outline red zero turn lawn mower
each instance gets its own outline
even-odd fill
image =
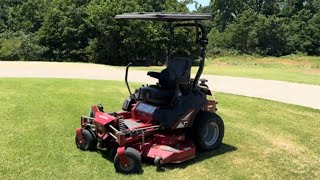
[[[209,20],[212,16],[205,14],[176,14],[154,13],[132,13],[128,14],[117,15],[115,19],[132,19],[162,21],[167,21],[169,26],[169,41],[167,49],[167,67],[160,72],[149,72],[146,74],[160,81],[155,85],[142,86],[132,94],[127,81],[128,71],[130,64],[126,68],[125,80],[130,96],[125,100],[121,111],[112,113],[104,113],[102,105],[92,106],[89,116],[81,116],[81,128],[76,128],[76,144],[79,149],[84,150],[96,150],[97,147],[112,150],[116,153],[114,159],[114,166],[117,172],[128,174],[141,172],[141,158],[149,159],[153,159],[155,164],[158,168],[167,163],[179,163],[194,158],[196,154],[196,150],[201,151],[216,149],[221,145],[224,134],[224,125],[222,120],[216,113],[216,102],[213,98],[210,90],[206,84],[207,80],[200,78],[204,67],[205,53],[206,46],[208,42],[207,35],[204,28],[199,22],[201,20]],[[174,29],[178,27],[194,27],[196,30],[196,42],[200,50],[200,59],[198,71],[194,79],[190,78],[192,62],[191,59],[184,57],[172,57],[172,38]]]

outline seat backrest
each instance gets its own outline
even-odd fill
[[[191,71],[192,61],[190,58],[180,57],[176,57],[171,59],[170,59],[168,63],[167,68],[161,71],[159,79],[159,84],[163,87],[168,89],[172,89],[176,88],[177,79],[184,82],[189,82],[190,78]]]

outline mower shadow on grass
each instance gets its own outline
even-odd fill
[[[158,172],[164,172],[167,170],[172,170],[178,168],[183,169],[189,166],[200,162],[207,159],[217,156],[232,152],[237,150],[238,149],[234,146],[227,144],[221,144],[221,145],[218,149],[204,152],[197,152],[196,157],[193,159],[187,161],[180,164],[168,164],[161,168],[162,169],[157,169]]]
[[[114,157],[116,153],[116,151],[114,150],[98,149],[97,148],[97,152],[105,159],[111,162],[115,161],[114,160]]]

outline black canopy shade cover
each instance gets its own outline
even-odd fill
[[[153,12],[149,13],[145,12],[146,13],[125,13],[120,15],[116,15],[115,18],[116,19],[133,19],[144,20],[163,21],[189,21],[206,20],[210,20],[212,19],[212,15],[208,14],[197,14],[177,13],[171,13]]]

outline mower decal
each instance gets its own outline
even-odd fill
[[[185,127],[185,126],[182,121],[177,125],[176,129],[177,128],[181,128]]]
[[[185,116],[182,120],[189,120],[189,119],[193,112],[193,110]]]
[[[181,151],[178,149],[176,149],[170,146],[164,145],[160,145],[157,149],[166,151],[173,152],[177,153]]]
[[[107,120],[108,120],[108,118],[104,116],[100,115],[99,116],[99,117],[104,119]]]
[[[109,123],[114,121],[117,118],[106,113],[100,112],[96,112],[95,117],[96,117],[94,121],[94,122],[96,125],[99,124],[103,126]]]
[[[178,128],[182,128],[187,127],[188,124],[191,118],[194,111],[193,109],[191,112],[186,113],[186,115],[182,117],[177,126],[175,127]]]

